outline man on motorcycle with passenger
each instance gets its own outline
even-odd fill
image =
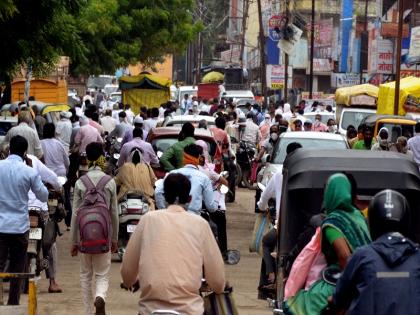
[[[203,207],[203,201],[206,208],[209,212],[214,212],[218,207],[218,203],[215,199],[212,184],[208,176],[201,172],[198,167],[199,163],[200,153],[201,152],[200,147],[193,143],[185,147],[184,150],[183,157],[184,167],[172,171],[168,174],[179,173],[187,176],[191,183],[191,196],[192,198],[188,205],[188,211],[200,215]],[[155,195],[156,204],[158,209],[165,209],[166,205],[164,193],[164,188],[162,182],[156,186]]]

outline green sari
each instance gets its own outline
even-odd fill
[[[345,174],[336,174],[331,176],[328,180],[324,195],[324,207],[327,213],[327,217],[322,224],[323,236],[326,228],[333,228],[337,230],[347,242],[352,253],[357,248],[369,244],[371,241],[369,231],[365,219],[359,210],[352,205],[351,185]],[[307,291],[301,290],[293,297],[283,303],[283,310],[285,314],[296,315],[319,315],[325,308],[328,304],[328,297],[332,296],[335,286],[320,279],[311,286]],[[330,266],[338,263],[335,252],[331,244],[323,240],[323,245],[322,250],[325,255]]]

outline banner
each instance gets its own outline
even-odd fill
[[[282,40],[284,39],[279,40],[278,44],[278,48],[280,48],[282,52],[286,53],[289,55],[293,54],[296,46],[302,35],[303,31],[293,24],[289,24],[293,31],[293,36],[291,39],[287,40]]]
[[[285,79],[285,69],[284,65],[270,65],[270,64],[266,66],[267,86],[272,89],[281,89],[284,87]]]
[[[336,88],[347,87],[357,85],[361,84],[360,83],[360,74],[356,73],[332,73],[331,76],[331,86]],[[367,74],[363,74],[362,84],[366,82],[367,78]]]
[[[408,58],[408,63],[416,63],[420,62],[420,26],[416,26],[418,27],[413,27],[411,30],[411,38],[409,51]]]
[[[332,44],[334,32],[333,23],[333,19],[332,18],[328,19],[325,19],[315,23],[314,26],[314,58],[327,59],[331,58],[332,54]],[[311,25],[310,22],[307,26],[308,34],[308,38],[310,38]]]

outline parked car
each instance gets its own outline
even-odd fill
[[[220,98],[224,98],[227,99],[231,98],[238,102],[239,101],[245,99],[252,102],[253,103],[255,100],[253,92],[249,90],[227,90],[220,94]]]
[[[197,115],[179,115],[171,117],[168,121],[164,123],[163,127],[182,127],[183,123],[189,122],[191,123],[197,128],[201,120],[205,120],[207,122],[207,126],[214,126],[215,124],[215,118],[211,116]]]

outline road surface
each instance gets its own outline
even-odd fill
[[[272,314],[266,302],[257,299],[257,289],[261,259],[256,253],[249,253],[248,248],[254,222],[254,192],[246,189],[238,189],[236,196],[236,202],[228,205],[228,240],[229,248],[241,250],[241,259],[238,265],[232,266],[226,265],[227,278],[234,288],[234,296],[240,315],[264,315]],[[72,258],[69,253],[70,246],[69,237],[69,232],[65,232],[63,236],[58,239],[59,257],[59,267],[57,280],[64,292],[60,294],[48,294],[48,282],[42,273],[43,278],[38,283],[38,314],[45,315],[55,315],[82,314],[83,306],[80,292],[79,273],[79,262],[77,257]],[[112,262],[110,285],[106,302],[107,314],[116,315],[137,314],[137,305],[138,293],[132,294],[120,289],[120,262]],[[26,305],[26,296],[22,295],[21,303]],[[10,314],[19,315],[18,311],[15,307]],[[0,309],[0,314],[6,314],[5,309]]]

